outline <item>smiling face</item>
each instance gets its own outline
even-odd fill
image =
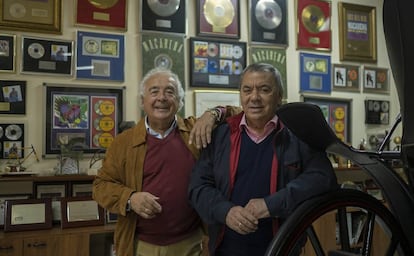
[[[142,105],[145,112],[147,114],[149,123],[152,128],[161,127],[168,127],[174,119],[174,117],[177,112],[179,108],[179,99],[177,86],[177,82],[167,73],[157,73],[152,76],[146,80],[142,98]]]
[[[245,113],[246,119],[249,127],[260,129],[264,128],[265,124],[274,117],[277,109],[281,102],[281,99],[275,79],[272,73],[268,72],[251,70],[244,73],[241,83],[240,90],[240,94],[241,104]]]

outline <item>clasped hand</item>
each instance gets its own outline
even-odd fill
[[[159,197],[147,192],[136,192],[131,195],[130,199],[131,205],[131,209],[144,219],[151,219],[153,218],[162,211],[162,206],[158,203]]]

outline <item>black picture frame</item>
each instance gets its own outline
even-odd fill
[[[16,35],[0,34],[0,72],[4,72],[13,73],[15,72],[15,65],[16,45]]]
[[[26,115],[26,81],[16,80],[0,80],[0,114],[22,115]]]
[[[148,0],[141,0],[141,18],[142,30],[157,31],[177,33],[186,34],[186,0],[182,0],[178,2],[178,6],[173,6],[178,1],[169,1],[168,0],[166,4],[162,4],[157,1],[151,1],[151,5]]]
[[[200,38],[190,38],[190,86],[194,87],[235,89],[239,87],[240,75],[246,65],[246,43],[244,42],[229,40],[224,40]]]
[[[44,138],[43,157],[48,157],[55,156],[61,153],[59,141],[69,142],[71,140],[75,141],[81,144],[83,153],[88,154],[92,154],[106,149],[118,133],[118,126],[120,122],[124,120],[125,106],[124,107],[125,91],[125,87],[68,85],[62,84],[44,83],[44,123]],[[76,106],[76,113],[67,113],[68,110],[67,106]]]
[[[6,123],[0,123],[0,159],[5,159],[14,160],[17,167],[19,165],[20,161],[24,156],[25,146],[25,123],[19,122],[8,122]],[[13,154],[10,153],[13,152]]]
[[[278,0],[268,1],[264,2],[263,0],[249,0],[250,6],[250,38],[252,43],[264,43],[275,44],[283,47],[287,47],[288,43],[288,39],[287,26],[288,22],[287,1],[285,0]]]
[[[23,36],[22,39],[22,58],[21,73],[39,74],[46,74],[68,76],[72,76],[72,70],[74,51],[74,42],[70,40],[59,40],[57,39],[51,40],[43,38],[39,38]]]

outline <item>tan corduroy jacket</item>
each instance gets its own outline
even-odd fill
[[[137,216],[134,212],[126,213],[126,205],[128,199],[133,191],[142,191],[143,167],[146,151],[146,131],[144,119],[141,119],[136,126],[123,132],[116,137],[107,151],[103,164],[94,181],[93,186],[93,197],[102,207],[107,209],[111,212],[118,214],[118,219],[115,230],[114,239],[117,256],[134,256],[134,241],[135,229],[137,222]],[[189,134],[196,120],[195,118],[183,119],[177,116],[177,126],[184,142],[197,160],[199,156],[199,150],[193,145],[188,145]]]

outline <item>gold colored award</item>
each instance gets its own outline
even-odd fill
[[[307,30],[312,33],[318,33],[321,31],[325,24],[325,16],[323,12],[320,8],[320,7],[313,5],[307,5],[302,11],[301,17],[302,23],[306,29]]]
[[[89,0],[87,1],[95,7],[101,9],[107,9],[112,7],[120,0]]]
[[[232,4],[230,0],[206,0],[204,6],[204,15],[207,21],[213,28],[213,32],[224,32],[226,27],[230,25],[233,21],[235,14],[234,6]]]

